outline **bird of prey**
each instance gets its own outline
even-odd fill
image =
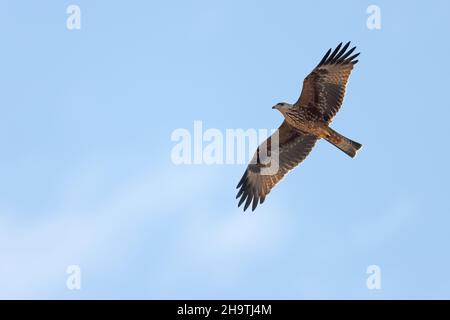
[[[315,68],[304,80],[301,94],[297,102],[293,104],[282,102],[272,108],[281,112],[284,117],[284,121],[275,133],[259,146],[245,172],[237,186],[238,192],[236,198],[240,198],[238,206],[241,206],[245,201],[244,212],[252,203],[252,212],[257,207],[258,203],[262,204],[270,191],[287,173],[303,161],[308,155],[314,146],[317,140],[323,138],[353,158],[362,145],[343,136],[329,127],[332,120],[342,105],[347,82],[351,72],[358,60],[354,60],[360,53],[353,54],[356,47],[349,49],[350,41],[342,47],[342,42],[333,50],[329,49]],[[277,155],[277,171],[270,174],[263,174],[263,170],[274,163],[268,162],[271,155]],[[274,147],[273,138],[277,133],[278,145]]]

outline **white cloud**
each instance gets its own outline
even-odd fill
[[[128,261],[128,255],[137,248],[152,250],[157,254],[163,247],[163,254],[157,260],[147,276],[155,278],[154,272],[160,268],[160,279],[167,281],[160,284],[159,290],[167,287],[170,292],[177,289],[177,283],[171,283],[171,278],[181,271],[177,263],[182,259],[194,259],[193,269],[211,271],[210,276],[220,274],[224,280],[239,278],[239,268],[232,268],[248,255],[265,254],[277,246],[281,228],[272,214],[260,210],[257,215],[250,213],[243,215],[239,209],[230,211],[222,209],[214,213],[207,208],[215,205],[207,200],[201,207],[195,204],[216,181],[210,171],[201,175],[202,170],[151,170],[141,177],[120,186],[107,195],[99,195],[102,201],[93,203],[81,201],[86,194],[85,189],[96,190],[91,185],[99,185],[97,173],[81,172],[73,177],[85,176],[81,184],[79,178],[67,183],[66,199],[71,199],[60,211],[47,214],[39,220],[35,218],[29,222],[15,218],[13,212],[0,216],[0,257],[1,263],[0,286],[0,298],[52,298],[69,297],[65,285],[66,276],[65,272],[67,265],[76,264],[81,266],[84,279],[88,273],[90,281],[100,278],[106,273],[113,273],[136,261]],[[156,285],[144,282],[142,292],[158,296]],[[171,222],[169,233],[161,236],[159,229]],[[73,199],[78,199],[84,204],[75,211],[71,205],[75,203]],[[85,294],[90,297],[101,297],[101,290]],[[82,290],[88,291],[89,285],[82,281]],[[131,274],[119,274],[123,278],[135,276]],[[236,204],[230,199],[232,208]]]

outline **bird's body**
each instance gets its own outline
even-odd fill
[[[312,134],[318,139],[325,139],[342,150],[353,158],[362,145],[344,137],[330,128],[327,121],[316,107],[312,106],[298,107],[284,103],[279,109],[283,114],[288,125],[300,134]],[[348,148],[341,149],[340,145],[349,140]]]
[[[282,112],[284,116],[287,123],[293,128],[303,133],[310,133],[318,137],[322,137],[324,133],[327,126],[326,122],[322,120],[322,118],[316,107],[303,107],[297,108],[293,105],[288,105],[287,110]]]
[[[251,203],[253,211],[259,203],[264,201],[266,196],[273,187],[277,183],[292,169],[306,158],[318,139],[324,139],[331,143],[353,158],[362,145],[347,138],[330,128],[329,125],[342,104],[347,81],[354,64],[358,61],[354,60],[359,54],[351,55],[355,47],[347,51],[350,43],[347,43],[341,50],[342,42],[331,54],[331,48],[315,69],[305,78],[301,95],[296,104],[279,103],[272,108],[279,110],[283,115],[285,120],[279,128],[276,136],[278,140],[276,145],[272,141],[273,136],[264,142],[257,150],[252,160],[237,187],[240,188],[237,198],[241,197],[239,207],[245,200],[244,212]],[[262,169],[268,166],[267,162],[273,161],[270,154],[278,156],[277,171],[271,174],[263,174]],[[261,152],[262,149],[268,149],[265,153]],[[278,146],[278,150],[274,150],[274,146]]]

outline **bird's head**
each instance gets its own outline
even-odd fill
[[[279,111],[283,114],[289,109],[294,106],[290,105],[292,104],[282,102],[280,103],[279,103],[272,107],[272,109],[275,109]]]

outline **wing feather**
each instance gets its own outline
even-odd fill
[[[304,79],[302,91],[298,100],[294,105],[300,108],[307,106],[315,106],[320,112],[324,120],[329,123],[339,110],[343,102],[347,82],[354,65],[359,61],[354,59],[360,54],[351,55],[357,47],[354,47],[347,51],[350,45],[350,41],[342,47],[341,42],[330,55],[331,50],[330,48],[315,69]]]
[[[270,191],[286,174],[304,160],[308,155],[314,146],[317,140],[315,136],[308,134],[304,134],[294,130],[284,121],[277,132],[279,139],[277,150],[272,150],[272,144],[273,135],[262,144],[257,150],[251,162],[248,166],[237,187],[239,189],[236,198],[240,198],[238,205],[240,207],[245,201],[244,208],[244,212],[252,203],[252,212],[256,208],[258,204],[262,204]],[[263,169],[270,165],[266,161],[269,155],[272,160],[278,158],[278,170],[271,174],[264,174]],[[260,150],[265,150],[267,146],[267,153]],[[261,159],[259,163],[254,160]]]

